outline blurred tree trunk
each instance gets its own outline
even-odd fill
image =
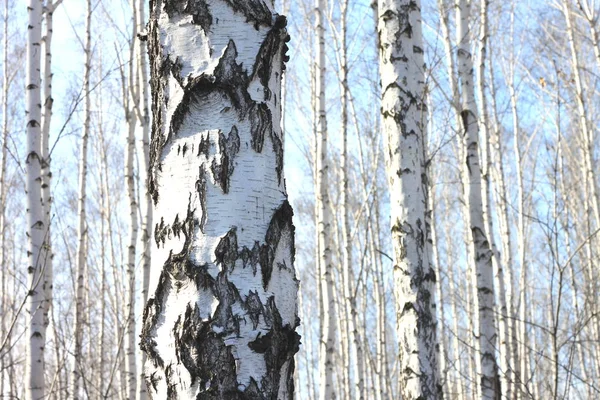
[[[46,328],[44,321],[44,305],[46,290],[44,286],[45,274],[47,227],[45,223],[44,208],[42,193],[42,177],[43,157],[41,127],[42,121],[41,108],[41,57],[42,23],[42,10],[43,2],[39,0],[28,0],[28,25],[25,108],[26,113],[27,147],[25,164],[26,170],[28,256],[27,332],[28,344],[25,364],[26,370],[25,396],[27,400],[39,399],[45,397],[44,364],[45,332]]]
[[[87,152],[91,121],[90,73],[91,69],[91,0],[86,1],[86,27],[84,49],[85,56],[83,92],[84,100],[84,123],[81,141],[79,167],[78,225],[77,235],[78,239],[76,262],[76,276],[75,285],[76,289],[74,334],[75,338],[74,349],[74,359],[72,379],[72,387],[70,395],[73,400],[82,398],[80,393],[83,370],[82,344],[85,315],[84,302],[86,259],[86,237],[87,233],[86,214],[87,158]]]

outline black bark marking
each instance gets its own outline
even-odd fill
[[[282,324],[282,319],[277,309],[273,295],[267,301],[265,308],[265,313],[271,321],[271,329],[265,336],[257,338],[254,342],[249,342],[249,347],[258,352],[263,352],[266,364],[267,370],[266,376],[261,380],[262,388],[265,393],[273,393],[272,399],[277,399],[277,393],[279,385],[282,380],[288,383],[288,392],[292,399],[294,390],[293,377],[294,370],[293,357],[295,353],[299,350],[301,336],[295,330],[301,321],[297,318],[293,326]],[[280,376],[282,366],[289,360],[289,366],[286,377]]]
[[[212,16],[205,0],[188,0],[184,1],[176,0],[164,0],[164,8],[169,17],[171,18],[178,14],[186,14],[192,16],[192,22],[197,25],[200,25],[205,32],[207,32],[212,24]]]
[[[243,268],[246,268],[248,266],[252,267],[254,276],[256,274],[258,265],[260,261],[260,245],[257,240],[251,250],[245,247],[241,250],[240,254],[243,264]]]
[[[236,232],[236,228],[234,227],[220,240],[215,250],[215,254],[216,260],[217,265],[221,265],[224,271],[233,271],[235,266],[235,262],[238,258],[237,236]]]
[[[158,327],[168,293],[171,287],[178,287],[184,282],[194,282],[197,288],[210,288],[214,292],[215,281],[207,271],[208,265],[197,265],[192,262],[190,255],[194,227],[198,224],[194,214],[195,210],[191,209],[191,195],[185,220],[179,222],[179,216],[175,218],[178,234],[183,234],[185,238],[181,252],[175,254],[171,251],[164,265],[153,297],[149,299],[144,310],[143,325],[141,334],[140,348],[145,351],[149,358],[156,367],[166,368],[156,349],[156,343],[153,338],[154,330]],[[166,227],[162,218],[154,232],[158,230],[162,235],[171,228]]]
[[[202,164],[199,169],[199,174],[198,179],[196,182],[196,190],[198,193],[199,201],[201,209],[201,216],[199,224],[200,232],[204,233],[205,226],[207,218],[207,209],[206,204],[207,192],[206,194],[207,189],[206,185],[207,185],[206,175],[205,170]]]
[[[160,222],[155,224],[154,236],[157,247],[160,247],[160,243],[164,244],[166,240],[167,233],[163,217],[162,216]]]
[[[295,229],[292,222],[293,211],[287,199],[275,212],[270,222],[265,239],[265,244],[261,246],[260,255],[260,263],[264,290],[266,290],[270,281],[274,265],[274,259],[276,250],[283,235],[286,234],[292,242],[291,245],[292,249],[295,249],[294,242],[294,233]],[[294,257],[292,251],[292,258]]]
[[[273,130],[271,113],[268,107],[265,103],[257,103],[252,108],[249,115],[251,124],[251,144],[254,151],[261,154],[264,144],[264,139],[267,133],[271,134]]]
[[[214,158],[211,166],[211,170],[214,178],[221,188],[224,193],[228,193],[230,180],[234,170],[234,160],[240,148],[240,136],[239,138],[237,127],[234,125],[226,139],[224,135],[220,130],[219,133],[218,144],[220,155],[220,163]]]
[[[282,62],[281,69],[284,69],[287,47],[284,43],[289,39],[286,30],[287,21],[285,16],[278,15],[275,20],[273,27],[268,33],[265,38],[258,53],[253,67],[252,80],[256,77],[258,77],[265,90],[264,93],[264,99],[265,101],[270,99],[271,94],[268,88],[272,72],[275,66],[274,59],[280,55]]]
[[[242,14],[246,17],[247,21],[253,23],[254,27],[258,30],[260,25],[266,26],[270,26],[272,22],[272,14],[268,7],[263,0],[226,0],[227,3],[233,10]]]
[[[205,134],[200,134],[201,138],[199,143],[197,156],[203,155],[207,158],[209,157],[210,145],[210,138],[208,132],[205,136]]]
[[[250,291],[246,299],[245,303],[245,307],[251,320],[253,324],[253,329],[257,329],[259,323],[259,319],[260,315],[264,313],[264,308],[257,291],[254,292]]]

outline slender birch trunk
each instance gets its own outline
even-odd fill
[[[126,388],[127,398],[132,400],[136,398],[138,370],[136,364],[137,359],[136,344],[135,310],[136,294],[136,249],[138,234],[138,201],[134,171],[135,143],[135,134],[139,119],[139,95],[140,87],[138,61],[138,49],[137,30],[138,26],[137,5],[136,1],[132,0],[131,6],[133,13],[133,22],[129,58],[129,71],[127,83],[123,80],[123,86],[128,88],[124,93],[123,99],[125,106],[125,118],[128,130],[125,169],[125,179],[129,204],[129,226],[127,252],[127,275],[128,281],[127,288],[126,327],[125,353],[126,359]]]
[[[353,311],[351,293],[350,268],[352,268],[352,250],[350,242],[350,212],[348,202],[349,198],[348,177],[348,76],[347,53],[347,19],[348,1],[343,1],[340,6],[340,27],[341,33],[340,56],[340,86],[342,151],[341,158],[341,188],[340,211],[342,215],[342,264],[341,268],[343,296],[343,341],[342,346],[344,377],[344,397],[349,400],[352,392],[349,374],[352,360],[351,353],[351,345],[353,332],[351,315]],[[362,393],[359,388],[358,393]]]
[[[44,7],[46,26],[45,35],[42,40],[43,41],[44,65],[43,70],[44,102],[41,145],[42,145],[42,174],[43,178],[42,189],[42,196],[44,207],[45,224],[46,228],[45,237],[45,261],[44,282],[43,286],[45,290],[44,311],[44,322],[47,328],[51,319],[49,316],[53,295],[53,257],[51,235],[51,208],[52,204],[51,185],[52,174],[51,169],[51,159],[49,143],[53,101],[52,92],[52,81],[53,77],[52,66],[52,54],[53,14],[56,9],[64,0],[58,0]],[[57,346],[56,342],[53,346]]]
[[[326,66],[325,61],[325,19],[324,15],[326,8],[324,0],[316,0],[315,8],[317,38],[316,43],[316,78],[315,82],[317,121],[317,164],[317,219],[318,241],[318,261],[320,269],[319,282],[321,288],[322,318],[322,327],[320,341],[319,361],[320,381],[320,400],[337,399],[333,384],[334,369],[335,331],[336,315],[333,306],[334,297],[333,282],[333,268],[331,254],[331,219],[329,189],[329,179],[328,138],[326,112],[325,81]]]
[[[283,171],[280,83],[286,57],[286,18],[274,13],[272,2],[234,3],[227,1],[193,3],[156,1],[151,4],[149,40],[154,119],[149,184],[155,216],[153,267],[161,274],[153,279],[154,289],[145,309],[141,345],[147,355],[146,378],[151,398],[216,399],[228,397],[293,399],[294,356],[299,345],[296,297],[298,285],[294,270],[294,232],[291,207],[287,201]]]
[[[495,179],[499,186],[495,192],[495,202],[498,208],[499,225],[502,244],[502,251],[500,255],[500,265],[507,267],[503,285],[506,292],[507,313],[508,319],[507,328],[509,333],[507,340],[510,345],[511,375],[513,379],[510,385],[515,398],[519,398],[521,392],[519,386],[521,373],[518,352],[518,317],[516,307],[516,296],[513,295],[515,282],[513,267],[513,242],[511,238],[508,198],[508,192],[505,175],[504,149],[496,99],[496,91],[494,79],[490,79],[491,100],[494,119],[495,132],[494,136],[495,142],[492,150],[488,154],[493,164],[498,166],[493,171]],[[497,279],[499,291],[502,291],[502,282],[499,274]],[[493,63],[490,63],[490,76],[494,76]]]
[[[496,243],[493,225],[492,204],[493,200],[492,179],[492,163],[490,137],[490,127],[487,108],[487,94],[485,90],[485,84],[486,80],[485,71],[487,53],[488,31],[488,0],[480,0],[480,33],[478,43],[479,62],[477,70],[477,93],[480,100],[479,122],[480,126],[481,138],[483,142],[482,153],[483,164],[482,168],[483,180],[482,198],[484,210],[484,222],[492,251],[492,259],[495,281],[498,288],[498,307],[496,311],[498,318],[500,366],[499,376],[500,380],[499,392],[505,399],[512,399],[512,385],[514,381],[512,374],[512,367],[510,334],[503,265]]]
[[[0,174],[0,273],[1,277],[0,288],[2,294],[0,310],[0,327],[1,331],[0,338],[1,342],[5,340],[5,335],[8,335],[7,327],[9,311],[8,302],[8,276],[6,238],[6,176],[8,145],[7,147],[8,133],[8,100],[10,85],[8,66],[8,36],[9,4],[8,0],[5,0],[4,4],[3,23],[3,58],[2,60],[3,70],[2,113],[2,132]],[[4,396],[6,392],[5,387],[5,376],[8,375],[8,367],[6,364],[6,357],[0,357],[0,397]]]
[[[139,93],[138,112],[139,125],[142,131],[140,147],[140,165],[139,178],[143,183],[141,234],[141,254],[143,275],[141,287],[142,299],[142,310],[148,299],[148,292],[151,270],[151,229],[153,222],[153,213],[151,197],[147,189],[148,171],[150,163],[149,156],[150,140],[149,136],[150,124],[148,92],[149,85],[148,78],[146,52],[147,34],[145,28],[146,21],[145,12],[145,0],[138,0],[137,6],[138,44]],[[137,400],[144,400],[148,398],[146,385],[144,381],[144,367],[146,360],[145,352],[140,352],[140,359],[138,363],[139,375],[138,379]]]
[[[87,150],[90,130],[91,118],[90,78],[91,66],[91,0],[86,1],[86,28],[84,48],[85,57],[84,74],[84,85],[83,92],[85,97],[84,104],[84,123],[81,141],[79,168],[79,189],[78,212],[78,229],[77,233],[78,239],[76,263],[77,268],[76,277],[75,315],[74,332],[75,337],[74,350],[74,361],[70,397],[75,400],[81,398],[81,384],[83,369],[82,347],[84,322],[84,298],[86,259],[86,253],[85,238],[87,234],[86,217],[86,195],[87,173]]]
[[[492,254],[489,242],[486,236],[486,229],[483,217],[482,183],[479,156],[479,130],[477,112],[475,101],[472,57],[470,49],[470,36],[469,25],[471,4],[464,0],[457,0],[457,31],[458,49],[457,53],[458,67],[458,74],[461,90],[461,102],[460,113],[462,125],[461,134],[465,151],[466,166],[463,170],[463,178],[468,195],[470,242],[473,247],[475,264],[473,271],[477,288],[477,296],[475,296],[475,306],[474,331],[478,338],[475,346],[478,356],[476,360],[477,372],[480,377],[481,396],[485,399],[497,399],[498,392],[496,379],[498,371],[495,357],[496,331],[494,320],[494,296]]]
[[[28,341],[25,365],[26,372],[25,395],[27,400],[41,399],[45,397],[44,363],[45,332],[44,313],[45,288],[43,288],[44,272],[46,230],[42,192],[42,173],[43,155],[41,139],[41,125],[42,121],[41,108],[41,62],[42,0],[28,0],[28,27],[26,81],[26,97],[25,102],[27,137],[27,150],[25,163],[26,169],[28,257],[28,287],[27,306],[28,316],[27,333]]]
[[[442,394],[444,399],[450,399],[449,394],[454,392],[452,383],[449,378],[447,357],[448,343],[448,338],[445,333],[444,324],[444,307],[442,285],[441,272],[440,267],[441,263],[441,259],[439,255],[438,242],[437,224],[435,212],[437,201],[435,194],[435,189],[429,186],[429,209],[431,213],[431,224],[432,264],[437,278],[436,293],[436,310],[438,314],[438,328],[437,332],[438,338],[438,354],[440,377],[440,383],[442,387]]]
[[[380,68],[382,91],[382,112],[385,136],[387,141],[387,172],[390,189],[392,242],[394,247],[394,276],[397,295],[397,324],[400,358],[400,390],[403,399],[434,399],[442,397],[436,353],[436,317],[433,311],[435,275],[428,255],[426,218],[427,198],[427,185],[424,179],[425,172],[423,160],[426,130],[426,113],[423,42],[421,27],[420,1],[381,0],[379,4],[379,16]]]

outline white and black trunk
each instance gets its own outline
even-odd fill
[[[394,276],[396,295],[397,331],[399,344],[400,366],[400,390],[403,399],[436,399],[442,396],[437,362],[435,300],[435,273],[431,263],[428,244],[427,193],[425,162],[427,108],[425,98],[425,69],[421,17],[420,1],[404,0],[379,0],[378,25],[381,82],[382,88],[382,112],[384,133],[386,140],[386,155],[387,173],[390,192],[391,230],[394,253]]]
[[[284,184],[280,86],[288,39],[285,17],[274,14],[272,2],[230,0],[196,1],[154,0],[150,5],[149,41],[153,118],[149,179],[149,188],[154,206],[154,245],[149,299],[144,314],[141,347],[147,354],[146,379],[150,396],[155,399],[293,399],[294,361],[300,339],[295,330],[299,323],[296,300],[298,285],[294,269],[294,226]]]

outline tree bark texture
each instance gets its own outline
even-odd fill
[[[150,3],[149,43],[153,120],[150,154],[149,189],[154,205],[154,244],[150,296],[144,312],[141,347],[147,355],[146,374],[149,395],[155,399],[293,399],[294,355],[298,349],[300,337],[295,330],[299,323],[296,300],[298,285],[294,269],[294,228],[284,183],[280,87],[288,39],[285,17],[275,14],[272,3],[259,0],[185,1],[155,0]]]
[[[380,48],[380,69],[382,89],[382,111],[385,137],[387,141],[386,155],[388,181],[390,188],[391,228],[395,259],[394,272],[395,289],[397,293],[397,325],[400,360],[400,390],[403,399],[434,399],[441,398],[436,350],[436,325],[434,292],[435,278],[426,241],[428,228],[426,218],[427,192],[424,162],[424,147],[426,143],[426,114],[423,40],[422,35],[420,1],[381,0],[379,4],[378,28]]]

